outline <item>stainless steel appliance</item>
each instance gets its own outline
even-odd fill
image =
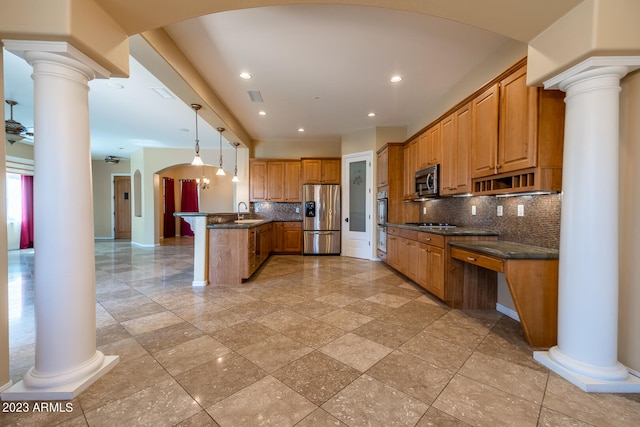
[[[377,245],[377,249],[385,253],[386,253],[386,227],[388,219],[388,195],[387,191],[380,191],[377,195],[377,226],[378,234]]]
[[[305,184],[303,187],[303,205],[304,209],[303,224],[303,232],[304,236],[303,245],[303,254],[340,254],[341,246],[341,233],[340,186],[331,184]]]
[[[438,197],[439,193],[439,180],[438,182],[439,165],[433,165],[415,172],[415,193],[418,198]]]
[[[377,197],[377,225],[386,225],[388,218],[388,195],[386,191],[379,191]]]

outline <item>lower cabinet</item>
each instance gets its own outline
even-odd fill
[[[302,230],[302,222],[273,222],[273,253],[282,254],[301,254],[303,249]]]
[[[451,258],[448,242],[454,240],[496,240],[497,236],[458,236],[448,236],[396,227],[388,226],[387,231],[387,246],[386,263],[429,292],[440,299],[453,308],[462,308],[462,301],[463,271],[456,268]]]

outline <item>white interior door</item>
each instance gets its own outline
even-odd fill
[[[352,257],[368,259],[373,259],[373,200],[372,151],[347,155],[343,156],[342,177],[343,196],[342,205],[342,220],[342,255]]]

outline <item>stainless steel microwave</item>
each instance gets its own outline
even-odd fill
[[[431,197],[435,197],[439,195],[439,181],[438,177],[439,173],[439,165],[432,165],[415,173],[415,193],[418,198]]]

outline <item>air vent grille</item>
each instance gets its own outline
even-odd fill
[[[263,99],[261,94],[259,90],[250,90],[248,92],[250,99],[254,102],[263,102]]]

